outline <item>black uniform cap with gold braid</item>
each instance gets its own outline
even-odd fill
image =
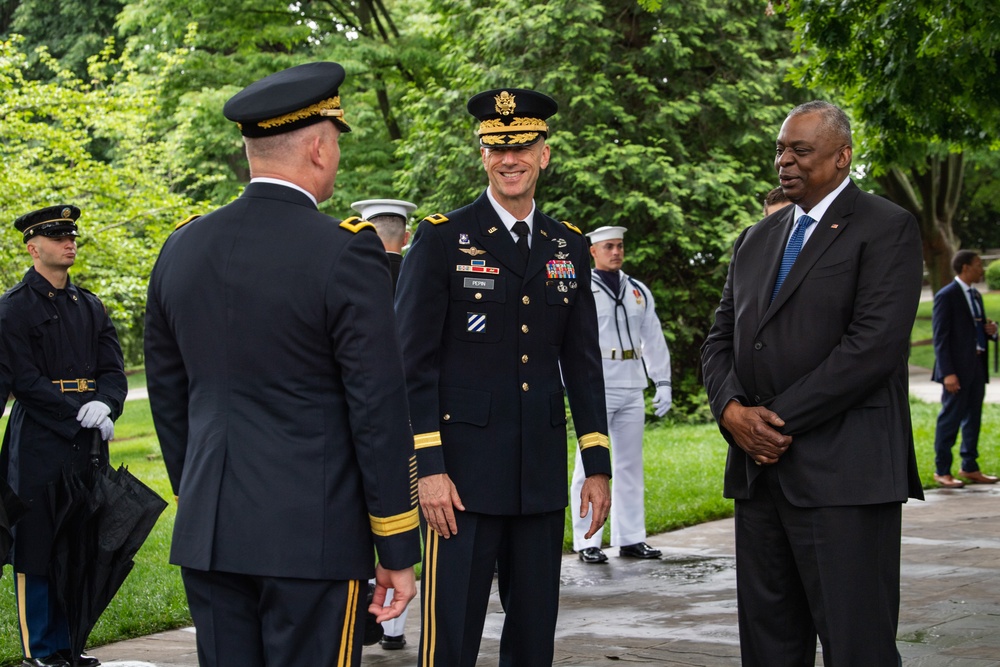
[[[546,120],[557,112],[559,106],[552,98],[532,90],[509,88],[486,91],[473,96],[467,104],[468,112],[481,121],[477,132],[481,147],[490,148],[520,147],[531,145],[543,137],[547,137],[549,129]]]
[[[14,222],[16,229],[23,234],[24,243],[37,236],[55,237],[72,236],[79,236],[76,221],[81,215],[80,209],[75,206],[63,204],[36,210],[18,217]]]
[[[342,132],[350,132],[351,128],[345,122],[339,94],[339,87],[345,79],[345,71],[340,64],[332,62],[315,62],[297,66],[274,73],[248,86],[228,100],[224,106],[223,113],[228,120],[236,121],[245,137],[263,137],[291,131],[325,120],[331,120]]]

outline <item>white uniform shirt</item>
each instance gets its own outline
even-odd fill
[[[592,274],[592,289],[597,307],[598,325],[605,383],[606,387],[638,388],[645,389],[647,385],[646,375],[658,386],[670,383],[671,376],[669,351],[658,319],[650,290],[640,282],[619,271],[619,291],[616,299],[597,273]]]

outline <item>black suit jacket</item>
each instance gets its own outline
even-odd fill
[[[749,406],[766,406],[786,421],[783,431],[794,439],[775,467],[783,490],[792,504],[805,507],[875,504],[923,497],[916,467],[908,403],[908,343],[919,297],[922,274],[921,243],[914,216],[884,199],[863,192],[851,183],[833,202],[801,252],[773,303],[769,302],[783,251],[793,223],[794,207],[786,207],[742,232],[735,245],[726,283],[716,319],[702,350],[705,381],[714,415],[718,418],[731,398]],[[721,429],[730,446],[726,467],[724,494],[731,498],[748,498],[761,468]]]
[[[393,570],[407,567],[420,560],[413,449],[385,250],[370,224],[344,225],[320,212],[304,194],[282,185],[251,183],[237,200],[180,228],[166,241],[149,281],[145,350],[150,405],[171,483],[179,498],[170,562],[188,568],[267,576],[341,580],[369,578],[374,572],[373,541],[382,564]]]
[[[531,514],[563,509],[568,500],[564,383],[587,474],[610,473],[603,378],[598,344],[596,310],[590,286],[589,256],[583,235],[571,225],[560,223],[536,210],[530,255],[525,268],[515,244],[484,193],[474,203],[444,216],[434,215],[421,222],[403,262],[396,298],[420,477],[448,472],[468,510],[493,515]]]
[[[985,351],[981,354],[976,354],[977,342],[976,326],[982,327],[985,323],[976,323],[961,285],[954,280],[935,293],[932,315],[933,338],[935,353],[935,361],[932,377],[933,381],[942,382],[945,377],[952,374],[957,375],[961,384],[968,384],[976,375],[977,366],[981,367],[988,383],[988,356]],[[978,307],[984,308],[981,298]]]

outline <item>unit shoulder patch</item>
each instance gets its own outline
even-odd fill
[[[370,228],[375,231],[374,225],[366,220],[364,220],[357,216],[352,216],[342,221],[339,226],[355,234],[366,228]]]
[[[442,214],[437,213],[425,216],[424,220],[432,224],[437,225],[441,224],[448,221],[448,218]]]
[[[562,221],[562,224],[566,226],[567,228],[580,235],[582,235],[582,231],[579,228],[572,224],[566,221]]]
[[[175,230],[176,230],[199,218],[203,216],[200,214],[194,214],[180,222],[175,225]]]

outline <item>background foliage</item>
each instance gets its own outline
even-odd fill
[[[0,0],[0,159],[0,218],[9,243],[0,244],[0,280],[9,287],[23,274],[28,259],[9,221],[30,209],[62,200],[83,208],[81,256],[72,278],[101,295],[116,321],[130,365],[140,365],[145,283],[161,242],[177,221],[232,200],[249,177],[238,131],[220,115],[222,103],[244,85],[280,68],[322,58],[343,63],[350,74],[342,92],[352,133],[345,136],[336,193],[323,209],[340,218],[351,214],[350,202],[371,197],[402,197],[419,203],[418,217],[466,204],[486,186],[465,101],[479,90],[503,86],[540,88],[561,104],[552,122],[553,162],[540,181],[537,199],[543,211],[587,230],[610,223],[628,227],[626,270],[651,286],[672,349],[677,418],[705,418],[698,355],[723,283],[729,246],[740,229],[758,220],[762,196],[774,185],[772,142],[789,108],[818,94],[847,105],[855,117],[859,148],[860,183],[930,213],[925,239],[939,256],[964,239],[985,247],[997,245],[996,156],[996,33],[988,8],[936,0],[916,4],[848,1],[851,11],[837,12],[815,0],[788,0],[774,13],[760,0],[706,0],[642,7],[634,0],[530,2],[526,0],[107,0]],[[919,49],[903,38],[878,43],[879,25],[924,36]],[[926,105],[914,77],[934,83],[934,104]],[[969,85],[983,91],[985,102],[969,98]],[[924,190],[940,194],[923,201]]]

